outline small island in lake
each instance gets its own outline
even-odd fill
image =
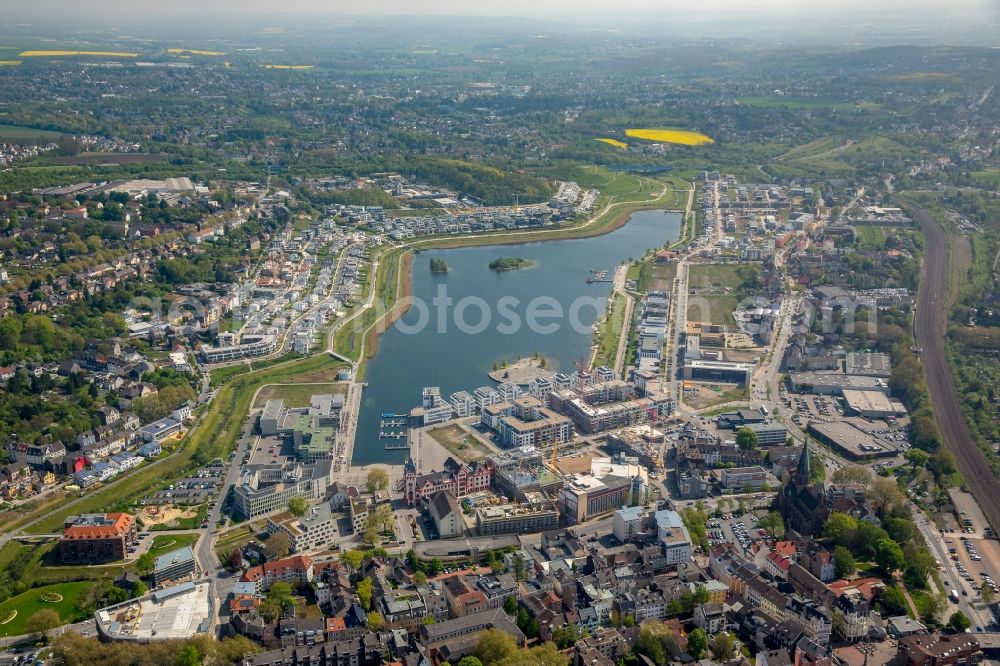
[[[497,272],[517,270],[534,266],[534,262],[520,257],[500,257],[489,263],[489,268]]]
[[[447,273],[449,270],[448,266],[445,260],[438,258],[430,258],[430,269],[431,273]]]

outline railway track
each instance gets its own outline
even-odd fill
[[[1000,526],[1000,480],[993,473],[984,453],[978,448],[969,431],[946,356],[945,339],[947,328],[947,315],[950,308],[949,279],[949,239],[939,224],[925,210],[909,204],[907,208],[920,225],[924,235],[924,254],[914,320],[915,344],[923,349],[922,362],[934,408],[935,419],[946,447],[953,455],[969,489],[993,528]]]

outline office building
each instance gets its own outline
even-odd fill
[[[663,547],[667,564],[676,564],[691,561],[693,551],[691,538],[680,516],[676,511],[668,510],[661,510],[654,513],[654,520],[657,531],[657,537]]]
[[[554,529],[558,527],[559,516],[553,503],[537,492],[527,492],[525,496],[525,501],[518,504],[506,504],[476,509],[476,522],[477,534],[481,536],[507,534],[523,534]]]
[[[632,479],[609,475],[600,479],[590,474],[575,474],[563,488],[561,497],[563,504],[565,517],[577,523],[582,522],[594,516],[609,512],[628,504],[632,489]]]
[[[160,585],[167,581],[175,581],[196,571],[196,563],[193,551],[190,546],[185,546],[156,557],[154,567],[153,578],[155,585]]]
[[[684,361],[683,372],[684,379],[693,381],[725,383],[743,386],[748,385],[750,378],[755,367],[753,363],[736,362],[702,359],[688,359]]]
[[[239,514],[248,520],[276,511],[284,510],[292,497],[301,497],[308,500],[322,499],[329,484],[332,464],[330,460],[320,460],[310,464],[293,463],[284,465],[250,465],[244,468],[240,481],[233,488],[234,507]]]

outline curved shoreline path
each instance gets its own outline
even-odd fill
[[[993,529],[1000,529],[1000,481],[995,477],[985,456],[971,436],[946,356],[945,337],[947,330],[947,315],[951,302],[949,289],[950,245],[948,236],[937,221],[923,209],[911,204],[906,207],[920,224],[925,239],[914,324],[915,344],[923,349],[921,359],[933,404],[935,419],[945,444],[955,457],[960,471],[973,495]]]

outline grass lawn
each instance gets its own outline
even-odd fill
[[[481,460],[492,454],[492,451],[457,425],[452,424],[431,429],[426,433],[443,446],[456,457],[466,462]]]
[[[613,368],[616,359],[618,346],[622,329],[625,324],[626,298],[624,294],[615,293],[610,311],[607,316],[602,322],[598,332],[598,348],[595,360],[595,365],[604,365]]]
[[[258,535],[262,533],[265,529],[265,524],[262,520],[255,523],[245,524],[227,531],[220,535],[216,543],[216,553],[220,562],[225,562],[225,558],[233,549],[241,547],[250,541],[259,540]]]
[[[187,546],[193,546],[196,542],[198,538],[198,534],[171,534],[169,535],[156,535],[153,539],[149,552],[155,557],[168,552]]]
[[[261,408],[269,399],[280,399],[284,400],[286,407],[308,407],[311,396],[317,394],[346,394],[348,383],[342,382],[339,383],[296,384],[288,385],[274,385],[266,386],[259,392],[257,400],[253,408]]]
[[[15,558],[24,547],[19,543],[15,541],[8,541],[0,550],[0,571],[5,571],[7,567]]]
[[[404,209],[400,209],[393,209],[385,210],[386,217],[392,218],[413,217],[424,217],[439,216],[445,214],[444,208],[420,208]]]
[[[70,622],[77,618],[79,614],[75,606],[77,600],[84,591],[92,584],[91,580],[71,583],[65,583],[35,588],[12,598],[0,605],[0,621],[9,617],[11,611],[16,610],[17,614],[12,620],[0,626],[0,635],[8,636],[21,635],[27,633],[27,623],[31,615],[43,609],[51,609],[56,611],[64,623]],[[51,603],[40,600],[45,593],[62,595],[62,600]]]

